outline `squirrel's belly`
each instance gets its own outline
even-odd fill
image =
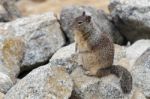
[[[84,69],[89,70],[94,67],[102,68],[106,66],[103,66],[106,64],[102,62],[100,58],[100,57],[101,56],[97,57],[99,55],[95,55],[95,53],[90,53],[86,52],[88,53],[80,53],[78,57],[79,60],[78,61],[79,64],[83,66]]]

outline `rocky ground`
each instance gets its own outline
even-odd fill
[[[109,8],[110,14],[106,13],[106,10],[99,9],[98,7],[84,6],[75,5],[63,7],[61,11],[57,10],[51,11],[37,15],[27,16],[31,14],[31,13],[25,11],[20,18],[16,18],[8,21],[9,22],[0,22],[0,91],[0,99],[150,99],[150,30],[150,13],[149,15],[150,7],[150,1],[146,0],[110,0],[108,8]],[[133,80],[133,88],[131,94],[124,94],[121,89],[119,83],[120,79],[113,75],[108,75],[110,76],[100,78],[88,76],[84,74],[84,70],[76,63],[74,36],[72,32],[71,25],[75,17],[81,15],[83,11],[85,11],[92,16],[101,31],[110,34],[114,42],[115,51],[114,62],[115,65],[120,65],[124,67],[132,74]],[[32,2],[41,3],[41,6],[45,7],[44,6],[48,1],[42,2],[45,0],[32,0]],[[22,1],[17,2],[17,8],[23,2],[31,2],[31,1],[22,0]],[[60,14],[57,18],[55,13]],[[20,8],[18,9],[22,12]],[[56,0],[52,0],[53,2]]]

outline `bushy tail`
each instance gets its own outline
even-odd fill
[[[99,72],[98,70],[97,75],[100,77],[105,76],[109,74],[113,74],[117,76],[118,78],[122,78],[120,80],[120,83],[123,93],[127,94],[131,92],[132,88],[132,77],[129,71],[123,67],[118,65],[114,66],[116,65],[105,68],[99,69]]]

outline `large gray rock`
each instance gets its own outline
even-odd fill
[[[121,46],[116,44],[114,45],[115,47],[114,64],[115,65],[120,65],[124,67],[130,71],[132,68],[132,67],[137,59],[150,47],[150,40],[139,40],[135,42],[133,42],[135,43],[130,46],[128,46],[124,47],[126,46]]]
[[[117,30],[109,20],[108,17],[103,11],[95,9],[95,8],[87,6],[69,6],[65,8],[61,11],[60,20],[61,26],[63,30],[66,34],[66,35],[70,42],[73,42],[74,41],[74,37],[73,32],[71,28],[73,27],[71,26],[75,18],[81,15],[82,15],[83,11],[87,11],[85,12],[89,15],[91,15],[95,22],[98,26],[101,32],[109,33],[113,39],[115,43],[122,44],[124,43],[124,39],[123,38],[119,33]]]
[[[135,87],[141,89],[145,96],[150,97],[150,75],[149,77],[150,73],[150,48],[146,50],[136,61],[133,67],[132,68],[131,72],[133,77],[133,83]]]
[[[0,99],[4,99],[4,94],[2,93],[0,93]]]
[[[76,60],[75,45],[75,43],[74,43],[72,44],[71,44],[58,50],[52,57],[50,60],[50,64],[55,64],[65,66],[66,70],[67,68],[68,73],[70,73],[75,69],[77,65]]]
[[[13,77],[17,77],[20,72],[20,68],[21,62],[23,59],[24,54],[25,50],[25,44],[23,40],[21,39],[23,38],[18,38],[12,37],[14,38],[8,38],[4,40],[3,44],[2,53],[2,57],[1,55],[3,63],[6,68],[9,69],[9,73],[11,76],[11,77],[15,76]]]
[[[16,78],[20,72],[20,69],[21,61],[23,57],[24,52],[25,50],[24,51],[25,46],[24,43],[21,38],[15,38],[17,37],[9,38],[6,39],[4,35],[5,35],[5,32],[0,31],[0,56],[1,54],[0,61],[0,92],[4,93],[8,93],[7,92],[16,82]],[[2,30],[1,28],[0,30]]]
[[[114,44],[114,64],[115,64],[121,60],[121,59],[126,58],[126,47],[125,46],[121,46],[116,44]]]
[[[120,89],[119,79],[116,77],[112,75],[105,77],[101,78],[91,77],[84,75],[84,72],[80,67],[78,68],[72,72],[71,76],[74,82],[74,89],[72,95],[70,99],[130,99],[131,95],[132,97],[132,93],[130,94],[126,94],[128,95],[123,94],[121,88]]]
[[[71,95],[72,90],[73,86],[73,83],[68,73],[67,74],[65,68],[56,66],[45,65],[47,66],[43,66],[36,69],[31,72],[25,77],[21,80],[13,87],[8,91],[4,98],[5,99],[68,99]]]
[[[121,33],[122,34],[126,37],[128,41],[135,42],[137,40],[142,39],[146,39],[150,38],[150,8],[149,10],[150,5],[150,1],[148,0],[111,0],[110,5],[109,3],[109,7],[112,17],[112,18],[115,24]]]
[[[5,23],[0,23],[0,72],[4,75],[3,79],[1,76],[0,87],[0,92],[5,93],[16,83],[16,77],[20,74],[20,69],[22,70],[21,71],[30,70],[35,67],[41,66],[41,64],[48,62],[50,57],[52,56],[54,52],[60,48],[65,44],[65,40],[63,36],[63,33],[61,32],[59,23],[58,23],[56,18],[53,13],[47,13],[40,15],[36,15],[29,17],[22,18],[11,22]]]
[[[147,99],[143,93],[138,89],[136,90],[135,91],[131,99]]]
[[[127,47],[118,45],[116,44],[114,44],[114,50],[115,48],[114,56],[113,65],[119,65],[125,68],[129,71],[131,70],[132,66],[130,65],[130,61],[127,57],[126,53]]]
[[[1,93],[5,93],[13,86],[13,82],[9,76],[8,75],[1,72],[0,73],[0,91]]]
[[[10,35],[22,37],[26,45],[26,49],[23,60],[22,61],[21,67],[21,71],[29,70],[33,68],[37,67],[48,62],[49,58],[60,48],[65,44],[65,40],[59,24],[56,17],[55,18],[54,13],[49,12],[41,15],[34,15],[32,16],[19,19],[16,20],[5,24],[4,23],[0,24],[0,28],[1,27],[7,30],[11,31],[12,35],[11,33]]]
[[[133,44],[130,46],[126,48],[126,56],[129,61],[130,65],[132,66],[139,57],[149,48],[150,48],[150,40],[139,40],[137,41]]]

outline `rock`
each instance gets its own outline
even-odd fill
[[[136,90],[133,95],[131,99],[146,99],[146,98],[143,93],[139,90]]]
[[[133,84],[136,88],[141,89],[144,94],[146,97],[150,97],[150,90],[149,92],[150,88],[150,83],[149,85],[150,81],[150,75],[149,77],[150,73],[150,48],[148,49],[138,58],[133,66],[131,71],[133,78]]]
[[[121,46],[116,44],[114,44],[114,51],[115,49],[114,56],[114,64],[118,64],[116,63],[119,62],[121,59],[126,58],[126,47],[125,46]]]
[[[115,49],[114,64],[115,65],[120,65],[124,67],[130,71],[131,70],[133,65],[139,56],[140,57],[150,46],[150,40],[139,40],[137,41],[133,44],[130,46],[124,47],[126,46],[121,46],[116,44],[114,45]]]
[[[0,64],[0,72],[4,74],[9,75],[10,71],[8,68],[5,68],[7,67],[2,64]]]
[[[112,19],[122,35],[126,37],[126,39],[132,42],[132,43],[136,41],[137,40],[142,39],[146,39],[150,38],[150,13],[149,15],[150,8],[149,10],[150,5],[150,1],[148,0],[116,0],[111,0],[110,4],[109,5],[110,12],[112,17]]]
[[[86,6],[70,6],[65,8],[61,11],[60,20],[61,26],[66,35],[70,42],[73,42],[74,40],[73,30],[71,28],[73,27],[71,26],[75,18],[81,15],[82,15],[83,11],[86,11],[87,14],[91,15],[94,20],[94,21],[98,26],[99,27],[101,32],[109,33],[113,39],[115,43],[122,44],[124,43],[124,39],[123,38],[119,33],[112,23],[109,21],[108,17],[102,10],[98,10],[92,7]]]
[[[0,29],[0,56],[1,54],[0,61],[0,92],[5,93],[16,83],[16,78],[20,72],[20,68],[22,57],[23,59],[23,54],[25,50],[23,50],[25,47],[24,42],[19,38],[14,37],[12,38],[9,37],[11,34],[8,36],[7,32],[8,33],[11,33],[4,30],[3,32],[3,29]]]
[[[11,31],[12,35],[15,37],[22,37],[25,43],[26,47],[26,49],[24,57],[22,61],[21,67],[21,71],[23,71],[30,70],[34,68],[42,65],[48,62],[50,57],[60,48],[65,44],[65,40],[59,24],[55,16],[54,17],[54,13],[49,12],[41,15],[34,15],[29,17],[21,18],[11,22],[4,24],[0,24],[0,28],[1,27],[7,30]]]
[[[20,72],[20,68],[21,62],[22,61],[25,50],[25,44],[21,38],[9,38],[5,40],[4,40],[3,44],[2,53],[3,59],[2,59],[4,63],[4,66],[8,69],[9,69],[10,72],[9,73],[12,77],[15,76],[13,77],[17,77]]]
[[[74,59],[75,55],[75,43],[74,43],[72,44],[71,44],[58,50],[52,57],[50,60],[51,65],[52,64],[57,64],[58,65],[67,66],[65,68],[67,69],[68,73],[71,73],[76,67],[77,66],[75,62],[75,57]]]
[[[129,46],[126,50],[126,56],[129,61],[130,65],[132,66],[137,59],[138,58],[150,47],[150,40],[138,40],[138,41],[133,44],[134,45]]]
[[[5,96],[4,99],[68,99],[71,95],[72,90],[73,86],[73,83],[70,77],[66,72],[65,68],[56,66],[45,65],[47,66],[43,66],[36,69],[31,72],[25,77],[19,81],[16,85],[9,90]]]
[[[0,92],[2,93],[6,93],[13,85],[13,83],[10,77],[7,75],[1,72],[0,73]]]
[[[13,32],[7,29],[7,26],[5,29],[5,25],[8,23],[0,23],[0,49],[4,48],[3,47],[3,43],[5,39],[9,38],[13,38],[14,36]]]
[[[74,82],[74,89],[72,94],[71,99],[130,99],[131,95],[130,94],[128,95],[124,95],[122,92],[121,87],[120,89],[119,79],[116,77],[112,75],[105,77],[104,77],[100,79],[101,78],[92,77],[84,75],[84,71],[79,67],[71,74],[71,76]]]
[[[4,94],[2,93],[0,93],[0,99],[4,99]]]
[[[63,33],[61,32],[59,22],[58,24],[56,17],[55,19],[54,14],[50,13],[48,13],[41,15],[32,17],[21,21],[20,26],[23,24],[27,26],[23,27],[20,27],[20,29],[27,27],[24,31],[26,33],[30,31],[31,31],[29,35],[28,33],[26,36],[28,38],[27,40],[27,44],[26,51],[23,62],[22,63],[22,69],[27,68],[34,68],[30,66],[37,66],[35,67],[42,65],[40,64],[45,64],[54,53],[65,44],[65,40],[63,36]],[[30,29],[30,25],[30,20],[34,20],[31,23],[32,25]]]
[[[114,60],[113,65],[119,65],[125,68],[129,71],[130,71],[132,67],[131,66],[129,63],[130,59],[129,61],[126,56],[126,51],[127,47],[118,45],[116,44],[114,44],[115,53],[114,54]]]

